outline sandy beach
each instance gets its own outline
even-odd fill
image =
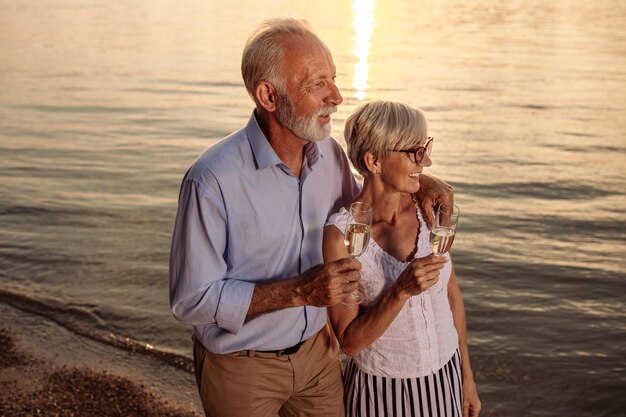
[[[188,406],[169,402],[161,398],[151,390],[141,381],[137,381],[105,371],[98,371],[87,368],[62,366],[32,355],[22,345],[19,339],[10,329],[2,328],[0,334],[0,416],[14,417],[27,416],[118,416],[191,417],[195,417],[200,415]]]
[[[76,334],[41,315],[33,314],[0,302],[0,417],[43,416],[114,416],[199,417],[203,415],[195,384],[195,379],[192,373],[167,364],[157,358],[107,345]]]

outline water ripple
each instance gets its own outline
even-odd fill
[[[151,111],[157,111],[161,109],[154,107],[155,108],[144,107],[138,108],[109,106],[101,106],[89,105],[79,106],[57,105],[16,105],[10,107],[17,109],[24,109],[38,112],[51,113],[86,114],[97,113],[97,114],[106,113],[142,114]]]
[[[599,198],[620,195],[620,193],[605,189],[596,184],[592,186],[577,182],[569,181],[563,181],[541,182],[533,181],[535,182],[507,182],[476,184],[477,183],[465,183],[461,182],[453,183],[454,187],[476,197],[499,198],[513,198],[521,196],[529,198],[534,198],[550,200],[587,200],[591,198]]]

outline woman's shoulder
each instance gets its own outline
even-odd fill
[[[342,233],[349,219],[350,215],[346,208],[342,207],[338,211],[330,216],[326,223],[326,226],[333,225],[340,229]]]

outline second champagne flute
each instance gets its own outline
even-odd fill
[[[459,206],[452,204],[440,204],[435,211],[435,224],[430,235],[430,246],[433,253],[438,256],[448,252],[454,240],[458,223],[460,212]]]

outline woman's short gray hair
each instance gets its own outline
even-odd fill
[[[285,94],[285,76],[282,71],[283,57],[285,48],[284,37],[317,37],[309,28],[308,23],[304,20],[299,20],[288,18],[280,18],[266,21],[253,32],[248,39],[243,50],[241,66],[242,75],[246,89],[251,97],[255,100],[255,89],[260,82],[265,81],[270,83],[281,92]]]
[[[365,163],[364,157],[366,152],[370,152],[377,158],[383,160],[387,158],[393,149],[404,149],[424,142],[427,138],[427,121],[422,111],[405,104],[396,102],[377,100],[359,106],[346,120],[344,131],[344,137],[347,144],[348,156],[355,169],[362,175],[367,176],[370,172]]]

